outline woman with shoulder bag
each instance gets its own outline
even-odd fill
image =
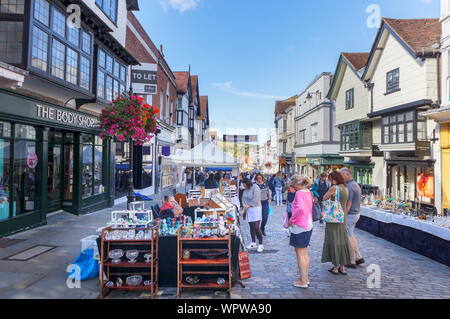
[[[261,228],[260,226],[263,236],[266,236],[265,229],[265,227],[268,221],[269,213],[269,208],[270,200],[269,189],[265,180],[262,174],[257,174],[255,178],[256,180],[256,185],[260,188],[261,192],[262,217]]]
[[[333,172],[328,176],[332,186],[328,192],[323,197],[324,201],[331,199],[331,201],[338,201],[335,207],[341,209],[344,214],[343,222],[327,222],[326,219],[325,236],[322,254],[322,263],[333,262],[331,263],[335,266],[328,271],[335,275],[341,274],[346,276],[345,265],[350,264],[350,255],[346,224],[347,220],[347,210],[348,190],[344,178],[340,172]]]

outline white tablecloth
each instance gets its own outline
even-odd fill
[[[450,241],[450,229],[434,225],[430,222],[425,221],[421,221],[416,219],[393,214],[377,210],[365,207],[361,207],[361,216],[365,216],[384,223],[394,223],[400,225],[406,226],[412,228],[425,232],[437,237],[441,238],[447,241]]]

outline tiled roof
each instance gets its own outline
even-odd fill
[[[208,100],[208,96],[200,96],[200,106],[201,116],[199,116],[196,118],[202,120],[206,119],[207,114]]]
[[[365,67],[369,56],[369,53],[342,53],[342,55],[352,66],[355,70],[356,71],[358,71],[364,67]]]
[[[295,101],[296,97],[294,96],[290,98],[282,101],[276,101],[275,108],[275,115],[279,115],[283,113],[286,109],[292,106],[295,106]]]
[[[416,53],[422,53],[422,48],[431,48],[433,44],[439,44],[441,36],[442,30],[441,24],[437,18],[421,19],[397,19],[383,18],[382,20]]]
[[[189,72],[173,72],[176,78],[177,88],[177,92],[180,93],[186,93],[189,79]]]

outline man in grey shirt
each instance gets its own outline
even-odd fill
[[[349,240],[349,244],[351,265],[347,265],[346,267],[355,269],[359,265],[365,262],[361,255],[357,241],[354,233],[356,225],[360,218],[361,193],[361,189],[358,184],[354,181],[350,171],[348,168],[344,168],[339,171],[343,176],[347,184],[348,192],[348,196],[347,209],[348,213],[347,218],[347,229]]]

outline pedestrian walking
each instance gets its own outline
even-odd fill
[[[275,178],[274,181],[275,194],[276,204],[278,206],[282,206],[283,202],[282,196],[283,190],[285,186],[285,181],[281,172],[279,172]]]
[[[243,208],[242,199],[243,193],[245,189],[245,187],[243,183],[243,181],[245,178],[245,177],[244,173],[240,173],[239,184],[239,196],[240,206],[241,210]]]
[[[271,176],[269,180],[269,188],[271,192],[271,198],[272,202],[274,200],[275,192],[275,180],[276,176],[275,174]]]
[[[313,202],[313,196],[311,192],[308,188],[311,187],[311,180],[307,177],[303,177],[296,175],[291,178],[290,186],[294,188],[296,192],[294,201],[292,205],[292,216],[289,221],[290,230],[291,234],[290,243],[295,249],[300,276],[297,281],[292,284],[296,287],[306,289],[309,287],[309,266],[310,262],[308,252],[308,246],[309,246],[313,230],[313,218],[312,214]]]
[[[320,176],[316,181],[312,187],[312,191],[314,195],[316,201],[319,203],[321,210],[323,210],[323,198],[325,194],[329,191],[331,185],[330,184],[328,180],[328,173],[326,172],[322,172]],[[320,221],[321,225],[323,222],[323,218],[321,218]]]
[[[344,168],[340,170],[340,171],[346,181],[349,194],[347,205],[348,214],[347,219],[347,231],[349,240],[350,258],[350,264],[346,266],[353,269],[357,269],[357,265],[363,264],[365,261],[360,252],[358,244],[356,238],[354,234],[356,225],[360,218],[361,194],[361,189],[359,185],[355,182],[349,169],[348,168]]]
[[[267,236],[265,231],[265,227],[267,224],[269,216],[269,207],[270,203],[269,190],[268,186],[262,174],[257,174],[256,177],[256,185],[260,188],[261,192],[262,217],[261,227],[261,231],[263,235],[263,236]]]
[[[243,213],[244,219],[248,221],[250,227],[250,231],[252,242],[246,249],[257,249],[257,252],[263,252],[264,248],[263,243],[263,237],[261,229],[262,214],[261,197],[261,191],[259,187],[251,182],[251,180],[246,178],[243,182],[245,188],[243,196],[243,203],[244,211]],[[256,238],[258,239],[259,245],[256,244]]]
[[[345,180],[341,173],[337,172],[332,172],[329,177],[329,180],[332,185],[330,189],[324,196],[325,201],[331,198],[331,200],[335,200],[338,190],[339,192],[339,200],[343,210],[344,210],[344,223],[326,223],[325,232],[325,236],[322,254],[322,263],[332,262],[334,267],[328,271],[336,275],[340,274],[344,275],[348,275],[344,267],[350,263],[350,255],[348,238],[347,233],[347,212],[348,190],[346,186]]]

